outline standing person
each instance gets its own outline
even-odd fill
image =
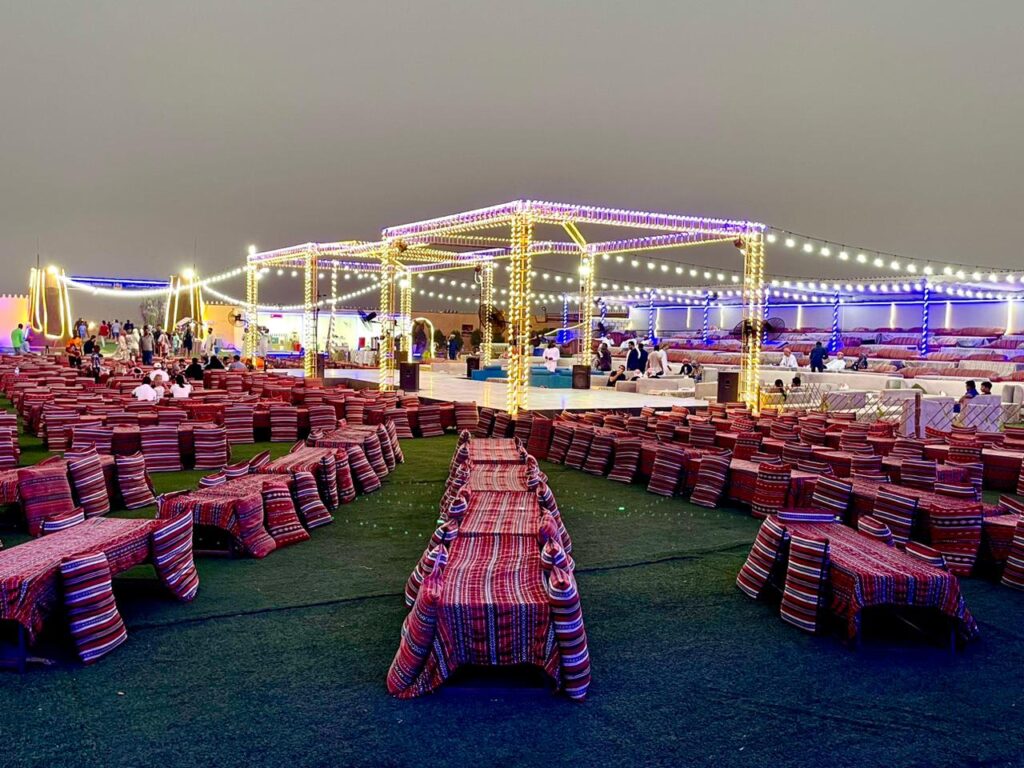
[[[557,369],[560,356],[560,352],[554,341],[550,341],[542,356],[546,370],[550,373],[554,373]]]
[[[87,338],[88,327],[84,319],[80,319],[77,327],[78,335],[83,341]]]
[[[121,331],[122,327],[119,319],[115,318],[113,322],[110,327],[111,335],[116,344],[121,336]]]
[[[638,369],[641,375],[646,372],[649,354],[644,347],[644,343],[642,341],[638,343]]]
[[[203,354],[209,357],[213,357],[215,353],[215,342],[213,332],[213,328],[209,327],[205,336],[202,342],[201,350]]]
[[[139,341],[139,347],[142,357],[142,364],[146,366],[152,365],[155,349],[155,340],[153,334],[151,333],[148,325],[144,326],[142,335]]]
[[[610,372],[612,368],[612,359],[609,347],[607,343],[602,342],[599,348],[597,358],[597,370],[604,372]]]
[[[123,328],[124,332],[130,334],[134,332],[135,328],[134,324],[130,318],[126,320]]]
[[[189,324],[186,328],[182,342],[185,355],[191,358],[193,351],[194,338],[192,333],[191,324]]]
[[[157,344],[157,351],[160,357],[165,358],[170,354],[171,344],[168,332],[161,332]]]
[[[647,376],[651,378],[657,378],[669,373],[666,353],[660,348],[660,344],[655,343],[652,352],[648,355]]]
[[[11,335],[12,349],[15,354],[21,354],[24,341],[24,324],[19,323],[16,328],[12,330]]]
[[[627,348],[626,365],[626,374],[628,379],[632,379],[637,378],[643,374],[639,364],[639,353],[633,340],[629,340]]]
[[[138,329],[132,328],[130,332],[126,332],[126,341],[129,355],[129,359],[133,362],[137,361],[139,357],[139,333]]]
[[[25,326],[23,330],[23,335],[21,349],[20,351],[25,354],[31,354],[32,350],[31,349],[30,339],[32,331],[31,326]]]
[[[823,372],[825,369],[825,362],[828,358],[828,352],[819,340],[812,349],[809,355],[810,359],[810,367],[812,372]]]
[[[102,320],[98,330],[98,335],[101,348],[105,345],[110,333],[109,323],[105,319]]]
[[[448,340],[448,356],[450,360],[455,360],[458,354],[459,340],[459,335],[453,330]]]

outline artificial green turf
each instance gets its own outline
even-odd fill
[[[771,605],[750,602],[733,583],[758,524],[739,509],[707,510],[554,465],[544,465],[573,539],[595,679],[584,704],[574,704],[528,676],[518,679],[465,676],[416,701],[397,701],[386,694],[384,680],[406,611],[400,593],[432,528],[454,437],[403,441],[407,462],[388,478],[383,489],[339,509],[334,524],[314,531],[311,541],[273,553],[264,560],[200,559],[201,590],[195,602],[183,606],[167,598],[144,567],[117,581],[118,601],[129,628],[129,642],[91,668],[75,663],[66,639],[51,637],[42,650],[60,654],[58,665],[0,676],[0,765],[38,766],[261,765],[703,765],[742,766],[834,764],[904,766],[1017,765],[1024,754],[1024,702],[1020,691],[1024,656],[1024,601],[1020,594],[983,579],[964,580],[964,592],[982,628],[983,638],[955,657],[917,638],[880,629],[856,652],[832,636],[810,637],[782,622]],[[154,476],[160,491],[195,484],[196,473]]]

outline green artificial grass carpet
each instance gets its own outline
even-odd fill
[[[463,674],[432,695],[408,702],[389,698],[384,683],[404,617],[403,586],[432,529],[455,437],[404,441],[405,461],[379,491],[340,508],[333,524],[313,531],[311,541],[273,553],[264,560],[199,559],[200,592],[193,604],[176,604],[163,593],[147,566],[118,579],[115,587],[129,633],[128,643],[90,668],[76,662],[68,640],[55,630],[38,649],[59,662],[20,675],[0,672],[0,766],[124,766],[515,765],[916,766],[1019,765],[1024,753],[1024,596],[985,579],[964,580],[964,593],[981,626],[983,638],[957,655],[893,627],[868,628],[865,647],[853,652],[833,634],[811,638],[779,620],[776,606],[749,601],[733,584],[759,524],[740,509],[709,510],[557,466],[544,464],[573,540],[593,667],[593,683],[586,703],[572,703],[531,674]],[[159,491],[193,486],[201,472],[154,475]],[[46,455],[26,437],[25,464]],[[234,450],[237,459],[269,447],[263,444]],[[21,534],[4,535],[8,547],[26,539]],[[275,456],[289,446],[273,444]]]

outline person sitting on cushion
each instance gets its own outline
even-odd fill
[[[826,371],[833,372],[840,372],[845,370],[846,366],[846,362],[844,359],[844,353],[840,350],[834,358],[829,360],[829,361],[825,366]]]
[[[610,374],[606,385],[613,388],[618,381],[627,381],[627,376],[625,366],[620,364],[617,369]]]
[[[973,380],[968,380],[965,384],[965,393],[954,406],[954,412],[959,413],[964,405],[979,394],[976,387],[976,382]]]

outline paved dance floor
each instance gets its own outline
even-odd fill
[[[566,409],[571,410],[604,409],[638,409],[646,406],[666,408],[672,405],[681,405],[693,408],[707,407],[707,402],[690,397],[672,397],[621,392],[606,387],[583,390],[529,387],[529,410],[545,411]],[[506,384],[490,381],[476,381],[460,376],[435,372],[421,367],[419,395],[425,398],[447,401],[475,401],[479,407],[505,408],[506,403]],[[379,372],[375,369],[328,369],[325,373],[328,385],[331,380],[348,379],[377,383]]]

